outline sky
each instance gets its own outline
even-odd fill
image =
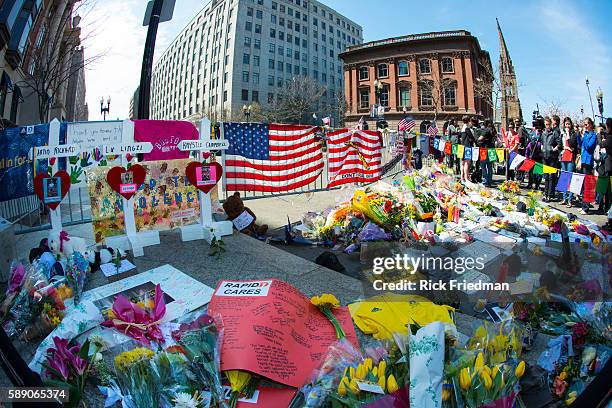
[[[578,112],[583,105],[585,115],[592,115],[585,79],[588,75],[595,114],[598,110],[595,95],[599,88],[604,92],[605,115],[612,115],[612,79],[612,34],[606,16],[612,15],[612,1],[554,0],[520,1],[474,0],[467,1],[435,0],[424,2],[401,0],[377,2],[370,0],[323,0],[324,3],[362,26],[365,42],[409,34],[460,29],[468,30],[477,37],[482,48],[490,53],[493,66],[497,67],[499,58],[499,44],[495,21],[498,16],[515,69],[519,85],[518,93],[526,121],[538,103],[541,110],[551,103],[558,105],[566,112]],[[111,109],[109,118],[127,118],[129,110],[129,101],[139,82],[146,27],[141,26],[147,0],[98,0],[93,9],[83,12],[84,42],[86,56],[103,55],[86,69],[86,89],[91,121],[101,119],[99,107],[101,97],[111,97]],[[159,57],[177,35],[207,2],[200,0],[176,0],[173,20],[159,25],[155,56]]]

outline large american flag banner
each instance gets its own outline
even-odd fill
[[[380,133],[376,131],[341,129],[327,134],[328,140],[328,167],[329,183],[328,187],[333,187],[344,184],[359,182],[370,182],[378,180],[381,176],[382,146],[382,139]]]
[[[320,174],[324,166],[320,141],[314,136],[318,127],[305,125],[292,125],[252,123],[230,123],[223,123],[224,138],[228,140],[230,145],[226,151],[225,160],[226,190],[270,192],[281,192],[293,190],[314,182]]]

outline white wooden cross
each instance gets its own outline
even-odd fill
[[[210,243],[215,236],[218,239],[223,236],[232,235],[233,231],[233,224],[229,221],[213,221],[212,214],[212,206],[210,193],[205,193],[198,191],[201,219],[199,224],[191,225],[180,227],[182,240],[187,241],[203,239]],[[193,151],[197,152],[197,159],[201,161],[201,153],[221,150],[225,150],[229,148],[229,142],[226,140],[211,139],[210,131],[211,127],[211,121],[207,118],[202,118],[199,135],[200,140],[182,140],[176,147],[182,151]]]

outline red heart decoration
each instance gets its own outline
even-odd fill
[[[63,199],[69,191],[71,183],[71,179],[69,174],[63,170],[58,171],[52,176],[47,173],[41,173],[36,176],[34,180],[34,189],[35,193],[43,203],[47,205],[50,209],[55,210],[59,205],[61,201],[45,203],[44,200],[43,179],[54,177],[57,177],[61,179],[61,198]]]
[[[49,160],[49,164],[52,165],[54,165],[56,162],[56,157],[51,157]]]
[[[221,179],[223,171],[222,167],[219,163],[215,163],[203,164],[199,162],[192,162],[187,165],[186,170],[186,176],[190,183],[201,191],[207,193],[211,191],[219,181]],[[197,186],[196,169],[200,167],[215,167],[215,175],[216,179],[214,184],[201,185]]]
[[[110,169],[107,175],[107,181],[110,187],[115,191],[125,198],[130,199],[136,192],[121,192],[120,187],[121,183],[121,174],[128,172],[132,172],[133,176],[133,181],[136,185],[138,189],[145,182],[146,172],[145,168],[138,164],[134,164],[127,170],[120,166],[116,166]]]
[[[126,159],[128,162],[132,160],[134,156],[130,153],[129,153],[127,154],[126,155]]]

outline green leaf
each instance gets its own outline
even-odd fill
[[[89,352],[90,342],[88,338],[83,344],[78,354],[79,357],[83,359],[88,361],[89,359]]]

